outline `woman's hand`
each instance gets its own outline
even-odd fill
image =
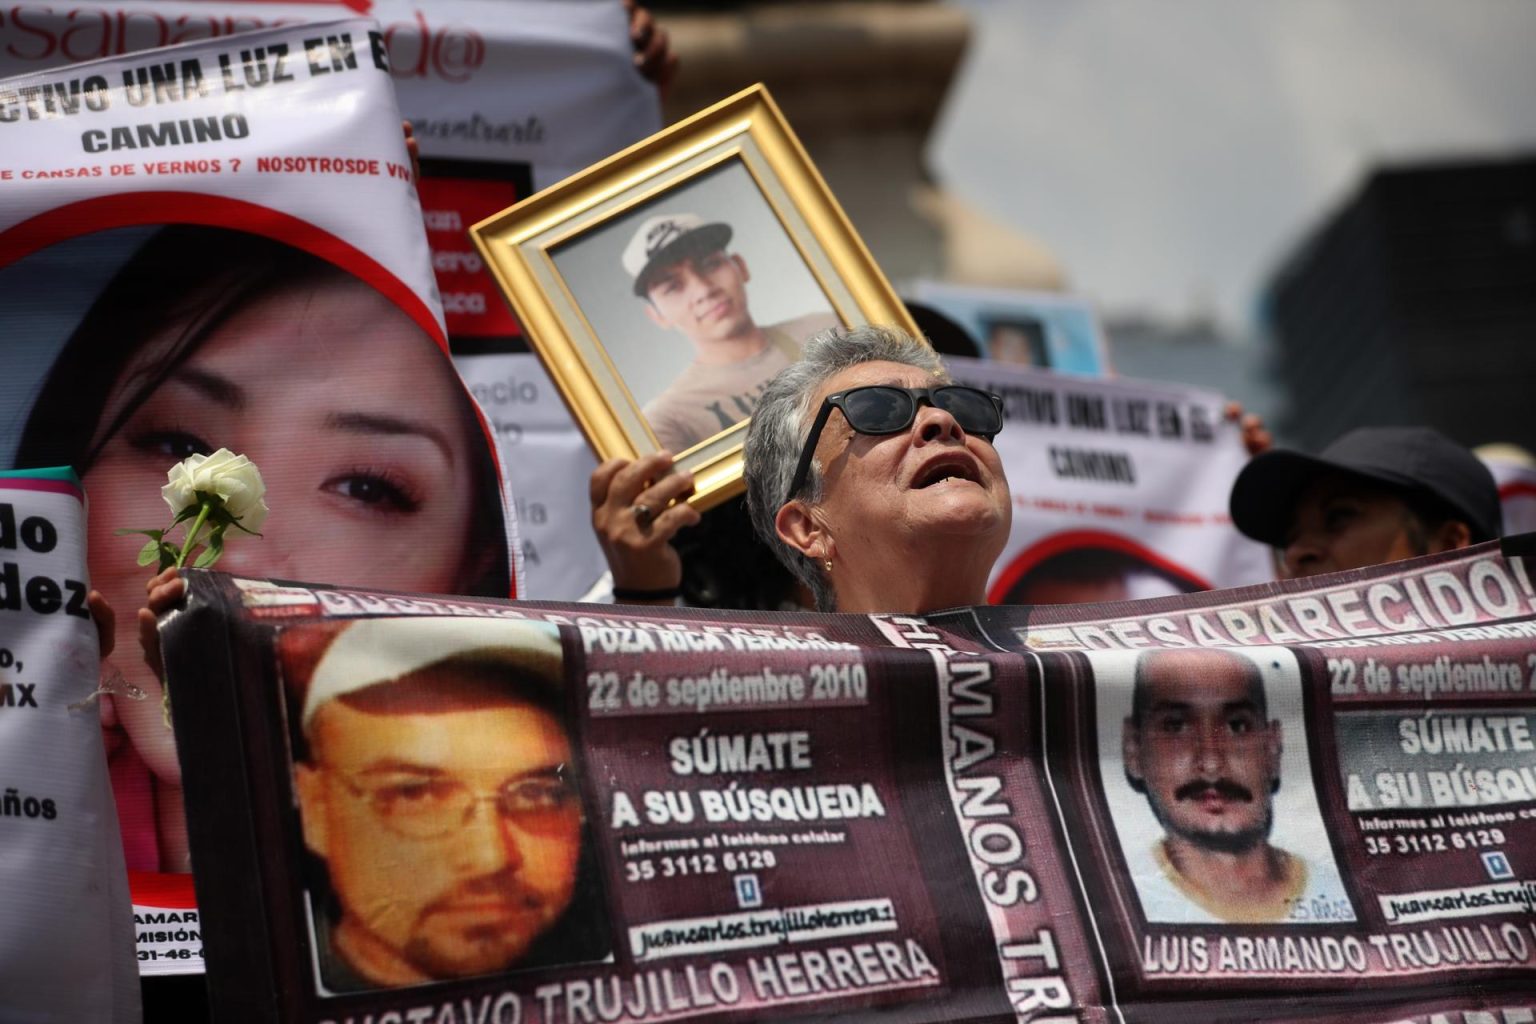
[[[1236,401],[1229,401],[1225,407],[1224,414],[1227,420],[1240,423],[1243,446],[1250,457],[1256,456],[1274,447],[1273,435],[1265,426],[1262,417],[1253,413],[1244,414],[1242,404]]]
[[[686,471],[670,472],[674,460],[669,452],[657,452],[633,461],[613,458],[596,468],[589,481],[593,528],[613,576],[615,590],[654,591],[676,590],[682,582],[681,558],[670,542],[680,529],[699,523],[701,514],[682,499],[693,491],[693,475]],[[671,598],[658,598],[669,604]]]
[[[156,679],[164,679],[164,668],[157,627],[158,618],[181,603],[186,594],[186,585],[175,567],[164,570],[146,583],[147,605],[139,609],[137,619],[140,645],[146,662],[152,670]]]
[[[680,65],[677,55],[671,51],[669,33],[656,22],[653,15],[634,0],[624,0],[624,7],[629,16],[629,32],[636,66],[642,76],[653,83],[664,96]]]
[[[97,628],[100,657],[105,660],[111,653],[115,645],[115,613],[100,591],[93,589],[87,594],[87,608]]]
[[[410,121],[406,120],[401,123],[412,173],[412,184],[419,184],[422,177],[420,161],[419,143],[414,134],[413,126]]]

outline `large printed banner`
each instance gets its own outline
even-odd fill
[[[1523,1021],[1536,1009],[1536,601],[1529,562],[1489,546],[1314,580],[1094,607],[978,607],[932,617],[741,613],[471,601],[194,573],[189,604],[161,626],[179,735],[188,758],[218,768],[187,783],[214,1014],[219,1020],[590,1022],[830,1017],[908,1021]]]
[[[617,0],[348,0],[344,2],[265,3],[237,0],[125,2],[29,0],[0,8],[0,76],[17,75],[159,47],[206,40],[225,46],[236,78],[287,75],[299,52],[292,51],[281,69],[246,68],[239,53],[256,50],[229,43],[234,33],[365,15],[374,19],[402,115],[413,123],[423,159],[419,190],[435,278],[456,364],[491,422],[505,472],[517,497],[524,593],[571,600],[586,591],[605,566],[595,542],[585,535],[571,539],[565,525],[586,519],[586,480],[595,463],[552,383],[524,343],[514,318],[467,236],[466,227],[660,129],[657,95],[634,68],[625,15]],[[269,136],[253,147],[268,160],[337,156],[319,119],[308,141],[293,124],[278,149]],[[117,150],[127,171],[94,182],[103,190],[138,181],[151,172],[133,152]],[[343,201],[327,188],[313,188],[315,201],[365,210],[364,197]],[[328,172],[288,165],[282,172],[292,185]],[[175,158],[179,144],[145,151]],[[308,118],[308,112],[293,105],[290,119]],[[5,427],[0,419],[0,452],[5,448]],[[39,114],[54,109],[42,96]],[[399,251],[417,267],[415,252]]]
[[[238,33],[363,16],[373,19],[399,95],[401,113],[412,121],[425,157],[498,165],[506,170],[495,179],[541,189],[612,153],[615,139],[632,141],[654,130],[659,115],[654,91],[639,86],[623,12],[616,0],[351,0],[292,2],[137,0],[20,0],[0,9],[0,73],[10,77],[167,46],[206,41],[225,42]]]
[[[118,528],[164,528],[170,516],[158,493],[173,462],[223,446],[248,455],[264,472],[272,514],[261,537],[231,543],[224,564],[246,572],[294,574],[359,585],[500,597],[515,593],[515,522],[484,422],[450,360],[382,33],[372,21],[347,20],[269,29],[0,80],[0,329],[7,363],[0,395],[0,466],[74,466],[90,498],[89,574],[118,612],[117,652],[104,671],[113,691],[101,701],[101,721],[140,921],[140,950],[149,969],[199,969],[201,952],[188,876],[188,855],[181,795],[183,772],[161,702],[162,689],[139,655],[133,620],[150,571],[136,564],[141,538],[115,535]]]

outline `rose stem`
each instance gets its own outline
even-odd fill
[[[177,569],[183,567],[186,560],[193,547],[195,540],[210,512],[211,502],[203,501],[199,513],[188,530],[186,540],[176,562]]]

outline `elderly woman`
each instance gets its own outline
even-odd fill
[[[770,382],[755,411],[745,449],[748,504],[757,534],[824,610],[910,612],[984,603],[987,577],[1008,536],[1011,514],[1008,486],[991,439],[1002,426],[1000,398],[952,383],[933,349],[893,327],[826,330],[808,342],[800,359]],[[698,514],[683,502],[694,480],[663,451],[631,461],[615,459],[598,468],[592,479],[593,526],[611,567],[617,600],[636,603],[672,602],[684,572],[670,542],[683,528],[698,523]]]
[[[952,383],[937,356],[923,343],[889,326],[822,332],[808,343],[800,360],[773,378],[756,408],[745,447],[745,474],[754,526],[788,568],[812,590],[820,611],[916,613],[983,603],[988,576],[1007,539],[1011,523],[1011,494],[992,439],[1003,425],[1000,397]]]

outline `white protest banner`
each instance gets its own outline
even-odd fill
[[[457,355],[454,362],[485,414],[500,450],[503,469],[515,499],[525,595],[531,599],[579,599],[608,568],[589,523],[588,482],[597,460],[538,358],[529,352]]]
[[[158,493],[173,462],[223,446],[247,455],[263,470],[272,511],[261,536],[230,545],[225,564],[258,566],[272,575],[366,581],[387,588],[491,596],[515,594],[515,520],[482,419],[451,362],[382,33],[372,22],[357,19],[274,28],[0,80],[0,285],[13,300],[0,313],[10,372],[0,402],[0,465],[76,467],[93,504],[89,556],[92,578],[118,611],[119,636],[111,666],[122,682],[103,708],[112,783],[138,910],[145,971],[200,970],[200,942],[189,876],[182,770],[161,706],[161,684],[142,662],[132,624],[150,571],[135,564],[142,538],[115,536],[116,527],[159,528],[170,519]]]
[[[534,598],[571,600],[584,593],[607,567],[590,529],[586,482],[596,462],[543,366],[527,349],[518,324],[465,233],[468,226],[658,130],[662,125],[656,92],[635,72],[624,12],[618,3],[477,0],[415,5],[382,1],[369,8],[385,27],[403,114],[412,121],[423,155],[422,205],[456,364],[491,423],[516,500],[526,595]]]
[[[535,189],[551,184],[654,130],[660,117],[655,92],[642,84],[633,64],[624,11],[616,0],[439,0],[430,4],[390,0],[273,3],[230,0],[187,2],[75,0],[69,3],[19,1],[0,11],[0,73],[11,76],[177,44],[221,40],[240,32],[365,15],[374,19],[388,57],[402,115],[413,122],[424,156],[521,166]]]
[[[422,156],[421,198],[436,279],[456,363],[493,422],[502,465],[527,514],[520,518],[524,590],[529,596],[570,599],[583,592],[604,567],[595,540],[565,528],[586,518],[586,477],[594,464],[544,371],[523,343],[519,327],[467,238],[465,227],[659,129],[661,116],[655,90],[635,71],[626,14],[617,0],[443,0],[429,4],[389,0],[283,3],[212,0],[205,2],[78,2],[21,2],[0,11],[0,75],[15,75],[167,45],[229,38],[233,33],[363,14],[376,19],[402,115],[412,122]]]
[[[87,608],[85,495],[68,469],[21,474],[0,473],[0,791],[0,826],[4,837],[0,873],[0,1016],[8,1020],[136,1022],[140,1016],[126,878],[95,703],[99,664],[97,633]]]
[[[1157,382],[1076,377],[954,357],[947,361],[956,380],[1003,396],[1005,428],[995,441],[1013,492],[1013,532],[989,584],[989,601],[998,604],[1042,604],[1120,601],[1262,582],[1274,578],[1267,548],[1241,536],[1231,524],[1227,509],[1231,483],[1246,460],[1237,424],[1223,420],[1223,397],[1210,392]]]
[[[175,222],[243,227],[318,253],[381,289],[430,335],[443,335],[424,236],[411,215],[416,204],[387,74],[381,34],[365,21],[248,34],[231,43],[189,44],[154,54],[72,66],[58,71],[8,79],[0,91],[0,125],[6,158],[0,169],[0,219],[8,263],[88,230]]]

